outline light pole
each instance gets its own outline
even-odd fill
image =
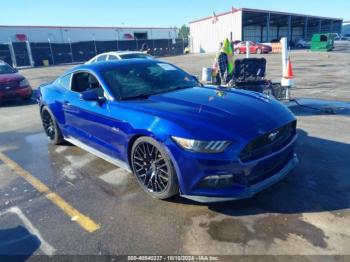
[[[119,44],[120,38],[119,33],[119,29],[115,29],[116,35],[117,47],[117,51],[119,51]]]
[[[155,43],[153,33],[153,27],[151,27],[151,32],[152,46],[152,54],[154,55],[155,54],[154,49],[155,51],[155,44],[154,46]]]
[[[93,36],[94,47],[95,51],[95,55],[97,55],[97,49],[96,44],[95,35],[93,32],[92,38]]]
[[[69,45],[70,47],[70,51],[72,63],[74,62],[73,55],[72,45],[71,42],[70,38],[68,38]]]
[[[74,62],[73,53],[71,41],[69,36],[68,31],[67,29],[64,30],[66,33],[67,38],[70,48],[71,62],[73,63]]]
[[[49,35],[48,40],[49,46],[51,54],[52,61],[53,65],[55,64],[53,52],[51,42],[50,37]]]

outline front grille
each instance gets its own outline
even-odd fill
[[[19,82],[17,81],[8,81],[10,82],[6,82],[0,83],[0,90],[6,90],[9,86],[12,90],[12,88],[15,88],[19,86]]]
[[[246,162],[255,160],[265,156],[281,149],[288,144],[292,140],[296,133],[296,121],[294,121],[282,127],[261,136],[249,143],[242,151],[239,156],[242,162]]]
[[[248,185],[254,185],[263,181],[267,179],[281,171],[288,163],[292,159],[293,155],[294,154],[289,154],[288,156],[280,159],[275,162],[271,165],[253,172],[254,173],[246,178],[248,183]]]

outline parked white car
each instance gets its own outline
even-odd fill
[[[300,39],[296,44],[296,47],[299,48],[310,48],[311,44],[311,42],[309,41],[305,41],[304,39]]]
[[[334,37],[334,40],[337,41],[349,41],[349,38],[342,35],[343,34],[337,33],[333,33]]]
[[[136,51],[116,51],[112,52],[102,53],[94,57],[84,64],[89,64],[97,62],[114,60],[131,59],[153,59],[153,57],[149,55],[142,52]]]

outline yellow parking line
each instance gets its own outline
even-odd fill
[[[32,185],[33,187],[41,193],[45,194],[45,197],[57,206],[65,213],[70,216],[72,221],[74,221],[87,231],[91,233],[99,229],[101,226],[88,217],[82,214],[74,208],[63,199],[57,194],[53,192],[44,184],[39,180],[33,176],[14,161],[2,153],[0,151],[0,160],[6,164],[10,169],[19,175]]]

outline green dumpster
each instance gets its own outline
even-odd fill
[[[311,50],[314,51],[323,51],[325,52],[333,50],[334,46],[334,35],[329,33],[325,34],[317,34],[313,35],[311,42]]]

